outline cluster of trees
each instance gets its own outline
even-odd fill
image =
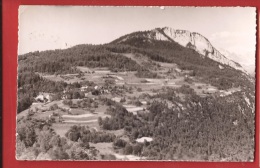
[[[113,106],[117,104],[118,104],[118,103],[108,98],[104,97],[100,97],[100,101],[104,103],[105,105],[111,107],[109,106]]]
[[[74,125],[66,132],[65,136],[72,141],[78,142],[77,141],[80,139],[83,143],[94,142],[92,143],[107,142],[113,142],[113,140],[117,137],[113,134],[112,134],[104,132],[99,132],[93,129],[94,130],[90,130],[88,127],[84,126],[80,126]]]
[[[155,72],[152,72],[148,70],[138,70],[136,74],[135,75],[140,78],[160,78],[162,77]]]
[[[84,94],[77,90],[81,87],[81,84],[77,82],[70,84],[60,81],[52,81],[44,78],[37,74],[36,73],[27,71],[28,72],[18,72],[18,102],[17,113],[19,113],[24,110],[28,109],[35,100],[34,98],[39,95],[40,91],[41,92],[53,93],[52,98],[54,100],[56,100],[61,99],[62,93],[63,91],[67,89],[71,90],[71,92],[66,93],[68,94],[67,96],[71,98],[83,98]]]
[[[52,74],[59,74],[76,73],[80,72],[76,68],[76,66],[85,66],[93,68],[100,67],[107,67],[113,71],[126,71],[124,70],[132,71],[141,70],[145,69],[134,61],[128,58],[121,55],[111,53],[111,52],[101,45],[80,45],[68,49],[62,50],[47,51],[30,53],[23,55],[19,56],[19,71],[25,71],[38,72]],[[55,60],[52,59],[55,58]]]
[[[195,95],[196,95],[195,91],[193,90],[195,89],[193,89],[188,85],[185,84],[183,85],[179,88],[178,87],[177,91],[186,95],[192,95],[190,94]]]
[[[240,160],[248,160],[252,159],[253,155],[252,151],[254,150],[254,126],[253,124],[254,118],[247,106],[237,97],[233,99],[236,101],[227,103],[225,99],[221,98],[203,98],[192,96],[188,101],[193,103],[185,104],[186,110],[176,110],[168,109],[166,105],[159,102],[153,102],[149,109],[150,114],[142,114],[144,119],[153,123],[150,127],[140,128],[138,130],[139,134],[141,132],[143,136],[153,136],[154,140],[151,144],[152,151],[161,149],[161,153],[148,152],[148,155],[155,159],[161,158],[168,159],[180,159],[185,155],[191,158],[201,157],[197,159],[210,160],[219,159],[223,158],[233,160],[231,159]],[[239,103],[243,103],[243,109],[248,112],[245,116],[239,108]],[[154,130],[148,133],[147,129]],[[239,150],[243,145],[243,151]],[[234,124],[237,122],[239,123],[238,125]],[[177,152],[179,156],[176,156]]]
[[[121,129],[127,127],[134,127],[138,126],[141,122],[137,117],[137,116],[130,113],[121,105],[119,104],[115,104],[115,105],[108,109],[107,113],[111,115],[111,118],[106,117],[105,119],[99,118],[98,120],[101,127],[106,130],[116,130]]]
[[[143,148],[144,144],[146,146],[150,143],[146,141],[145,143],[134,143],[126,142],[125,140],[118,138],[116,138],[113,143],[113,147],[116,149],[122,149],[123,154],[127,155],[131,154],[136,155],[141,155]]]
[[[30,107],[30,106],[34,100],[34,99],[40,92],[57,93],[63,91],[63,89],[67,87],[68,84],[64,82],[55,82],[47,80],[32,72],[25,72],[23,73],[18,73],[18,107],[17,111],[18,113]]]
[[[96,154],[95,156],[89,147],[88,142],[84,142],[80,141],[74,142],[68,141],[65,137],[61,137],[54,132],[49,123],[43,120],[39,120],[31,118],[32,117],[28,117],[22,119],[18,121],[17,128],[18,137],[17,135],[16,157],[19,159],[40,160],[66,160],[70,159],[75,160],[92,160],[96,158]]]
[[[115,148],[124,148],[126,146],[127,142],[125,140],[118,138],[116,138],[113,142],[114,149]]]
[[[76,104],[71,101],[73,100],[66,99],[61,102],[65,105],[68,105],[70,107],[74,107],[89,108],[98,108],[98,102],[97,102],[90,98],[85,98],[82,100],[77,101],[77,103]]]
[[[85,97],[85,96],[84,92],[81,92],[81,91],[77,89],[72,89],[74,90],[71,90],[65,93],[66,99],[81,99]]]
[[[112,118],[107,118],[99,121],[102,128],[107,130],[124,128],[125,132],[129,136],[131,141],[141,137],[153,137],[153,141],[148,144],[143,146],[141,154],[151,159],[169,159],[174,160],[187,158],[191,159],[214,160],[226,159],[229,160],[249,160],[253,158],[254,144],[254,114],[250,112],[250,108],[242,98],[243,93],[239,92],[229,96],[223,97],[200,97],[195,94],[189,94],[184,101],[179,98],[176,93],[183,92],[193,92],[189,87],[185,86],[183,88],[174,90],[170,92],[156,95],[157,98],[165,99],[173,103],[178,102],[184,108],[168,107],[167,103],[160,101],[153,101],[148,107],[149,113],[140,113],[137,115],[127,112],[124,108],[119,106],[113,107],[110,113]],[[113,143],[125,149],[126,143],[119,140]],[[126,151],[131,151],[131,147],[128,146]]]
[[[80,45],[64,50],[58,50],[38,52],[33,52],[18,56],[18,63],[19,64],[18,71],[18,113],[26,109],[31,105],[34,100],[33,97],[37,96],[39,92],[46,92],[55,93],[60,92],[66,88],[68,84],[64,82],[56,82],[47,80],[41,77],[36,72],[52,74],[56,74],[81,73],[75,66],[86,66],[94,68],[99,67],[107,67],[113,71],[138,71],[137,76],[144,77],[157,77],[157,74],[151,72],[145,68],[141,66],[134,61],[128,58],[121,55],[111,53],[106,46],[96,45]],[[73,98],[79,98],[84,95],[77,92],[69,94],[69,96]],[[97,91],[93,91],[94,96],[100,93]],[[77,88],[81,86],[75,86],[72,88]]]
[[[141,155],[143,147],[143,144],[139,143],[133,144],[127,143],[123,149],[123,153],[126,155],[132,154],[135,155],[139,155],[137,156]]]

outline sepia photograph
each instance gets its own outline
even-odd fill
[[[255,158],[255,123],[256,13],[256,7],[181,7],[167,6],[161,7],[139,6],[69,6],[19,5],[17,89],[16,140],[16,159],[22,161],[26,160],[95,161],[192,161],[215,162],[253,162]]]

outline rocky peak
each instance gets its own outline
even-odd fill
[[[207,57],[218,62],[222,64],[228,65],[236,69],[246,73],[246,72],[242,67],[241,65],[227,58],[222,54],[215,48],[212,45],[209,40],[202,35],[198,33],[185,30],[181,30],[175,29],[168,27],[164,27],[162,28],[156,28],[152,30],[148,31],[147,31],[143,34],[135,34],[132,36],[133,34],[130,34],[119,41],[117,42],[119,43],[123,41],[125,41],[130,38],[136,38],[137,36],[141,36],[149,39],[163,41],[176,42],[182,46],[185,47],[191,48],[193,49],[203,56]]]

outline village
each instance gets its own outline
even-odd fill
[[[40,74],[47,79],[57,81],[64,81],[68,83],[77,83],[78,87],[72,89],[68,87],[60,93],[39,93],[31,107],[25,111],[33,113],[38,113],[34,116],[42,118],[47,117],[48,120],[57,121],[61,124],[85,124],[94,126],[95,130],[99,128],[97,123],[98,117],[104,118],[110,116],[106,114],[106,110],[110,107],[104,103],[104,98],[121,104],[125,107],[127,111],[136,115],[140,112],[147,112],[147,106],[153,101],[144,95],[155,95],[160,92],[163,88],[179,88],[184,85],[187,85],[195,91],[197,95],[204,97],[208,95],[213,95],[223,97],[231,94],[240,90],[240,88],[233,88],[229,90],[219,90],[211,85],[199,82],[193,76],[191,71],[180,70],[175,64],[160,63],[159,65],[160,69],[156,71],[163,77],[158,79],[150,78],[138,78],[135,76],[135,72],[112,72],[105,68],[99,68],[77,67],[80,71],[80,74],[53,75],[48,75]],[[21,112],[18,116],[24,116],[27,112]]]
[[[95,131],[104,131],[113,134],[129,143],[130,139],[125,134],[123,129],[106,131],[100,126],[100,122],[112,117],[109,112],[115,107],[113,105],[118,104],[125,108],[130,113],[138,117],[138,116],[146,113],[150,113],[149,108],[150,104],[155,101],[166,103],[169,109],[178,109],[178,119],[183,117],[182,111],[195,104],[185,104],[186,95],[179,92],[178,89],[184,89],[193,90],[198,96],[203,97],[211,96],[220,97],[224,97],[241,90],[241,88],[232,88],[228,90],[220,90],[209,84],[203,83],[195,76],[193,71],[185,70],[181,70],[177,65],[173,64],[157,62],[157,67],[153,72],[158,73],[158,78],[147,78],[137,77],[135,71],[126,71],[114,72],[106,68],[100,68],[78,67],[79,73],[71,74],[50,75],[48,74],[38,73],[41,77],[55,82],[60,81],[70,84],[62,92],[52,93],[40,92],[35,98],[30,108],[18,114],[17,119],[30,115],[32,118],[44,120],[52,125],[52,127],[59,136],[64,137],[68,130],[75,125],[81,125],[86,126]],[[108,143],[90,143],[90,146],[96,149],[102,154],[111,154],[119,160],[139,160],[146,159],[141,157],[132,155],[125,155],[115,150],[110,142]],[[168,90],[176,90],[172,96],[179,100],[177,102],[161,99],[159,94],[168,94]],[[143,143],[153,141],[152,137],[143,136],[135,138],[137,143]],[[148,63],[143,60],[136,60],[144,64]],[[219,66],[221,70],[225,67]],[[133,55],[126,55],[132,58]],[[236,120],[233,124],[237,124]],[[132,59],[139,59],[135,57]]]

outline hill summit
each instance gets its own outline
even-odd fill
[[[228,65],[234,68],[243,72],[245,72],[241,65],[227,58],[214,47],[207,38],[198,33],[185,30],[181,30],[175,29],[168,27],[165,27],[161,28],[157,28],[147,31],[141,31],[128,34],[117,39],[111,42],[114,43],[126,44],[130,41],[137,38],[142,38],[143,42],[147,42],[152,43],[153,40],[162,41],[175,42],[184,47],[191,48],[193,49],[203,56],[206,57],[223,64]]]

